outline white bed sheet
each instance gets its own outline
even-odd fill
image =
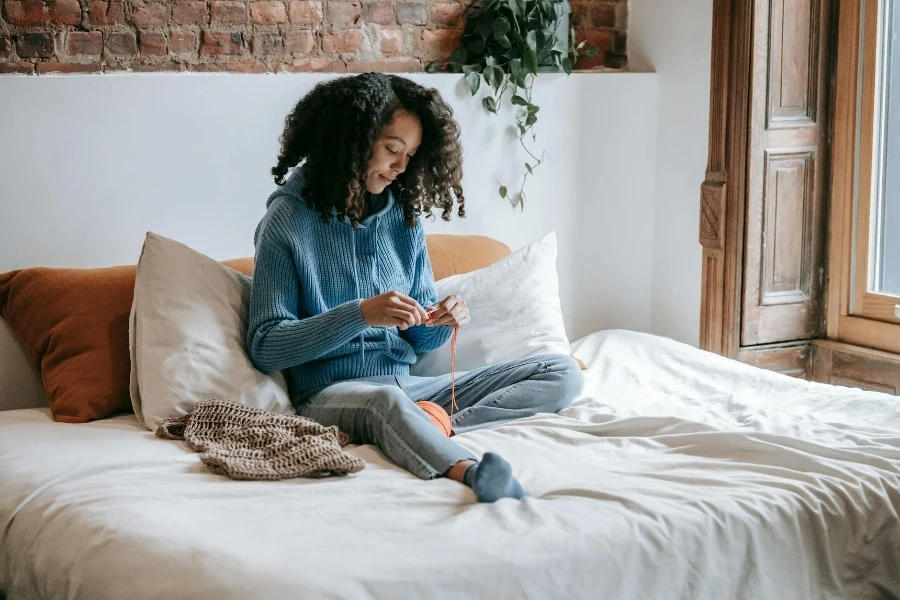
[[[802,382],[752,368],[656,336],[607,330],[573,343],[573,352],[588,364],[586,393],[561,415],[543,415],[455,438],[472,452],[497,451],[509,459],[532,499],[478,505],[468,488],[446,479],[423,482],[390,464],[371,445],[351,448],[369,463],[363,472],[342,478],[239,483],[210,473],[182,443],[157,439],[129,415],[83,425],[53,423],[45,409],[0,412],[0,584],[10,600],[37,598],[105,599],[458,598],[791,598],[879,598],[900,596],[900,402],[892,396]]]

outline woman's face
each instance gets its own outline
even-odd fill
[[[394,113],[393,120],[383,128],[373,150],[373,155],[368,168],[366,185],[367,191],[373,194],[381,193],[398,176],[405,171],[410,159],[418,149],[422,136],[422,127],[419,118],[403,110],[399,110]]]

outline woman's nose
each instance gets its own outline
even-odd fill
[[[408,163],[408,159],[404,156],[397,157],[392,163],[391,168],[396,172],[400,173],[404,172]]]

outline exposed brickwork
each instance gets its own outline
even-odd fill
[[[175,71],[258,73],[267,72],[359,72],[368,71],[419,72],[432,60],[443,60],[456,48],[463,23],[469,0],[227,0],[0,0],[0,74],[56,74]],[[577,37],[601,49],[597,57],[579,59],[576,69],[624,68],[628,0],[571,0]]]

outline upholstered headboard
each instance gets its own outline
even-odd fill
[[[48,402],[38,371],[22,344],[16,337],[7,323],[0,317],[0,410],[46,406]],[[510,254],[509,246],[485,236],[464,235],[430,234],[426,239],[435,279],[441,279],[451,275],[468,272],[488,266]],[[226,261],[233,268],[248,273],[252,272],[253,262],[251,258]],[[35,306],[33,310],[41,310],[41,306]]]

